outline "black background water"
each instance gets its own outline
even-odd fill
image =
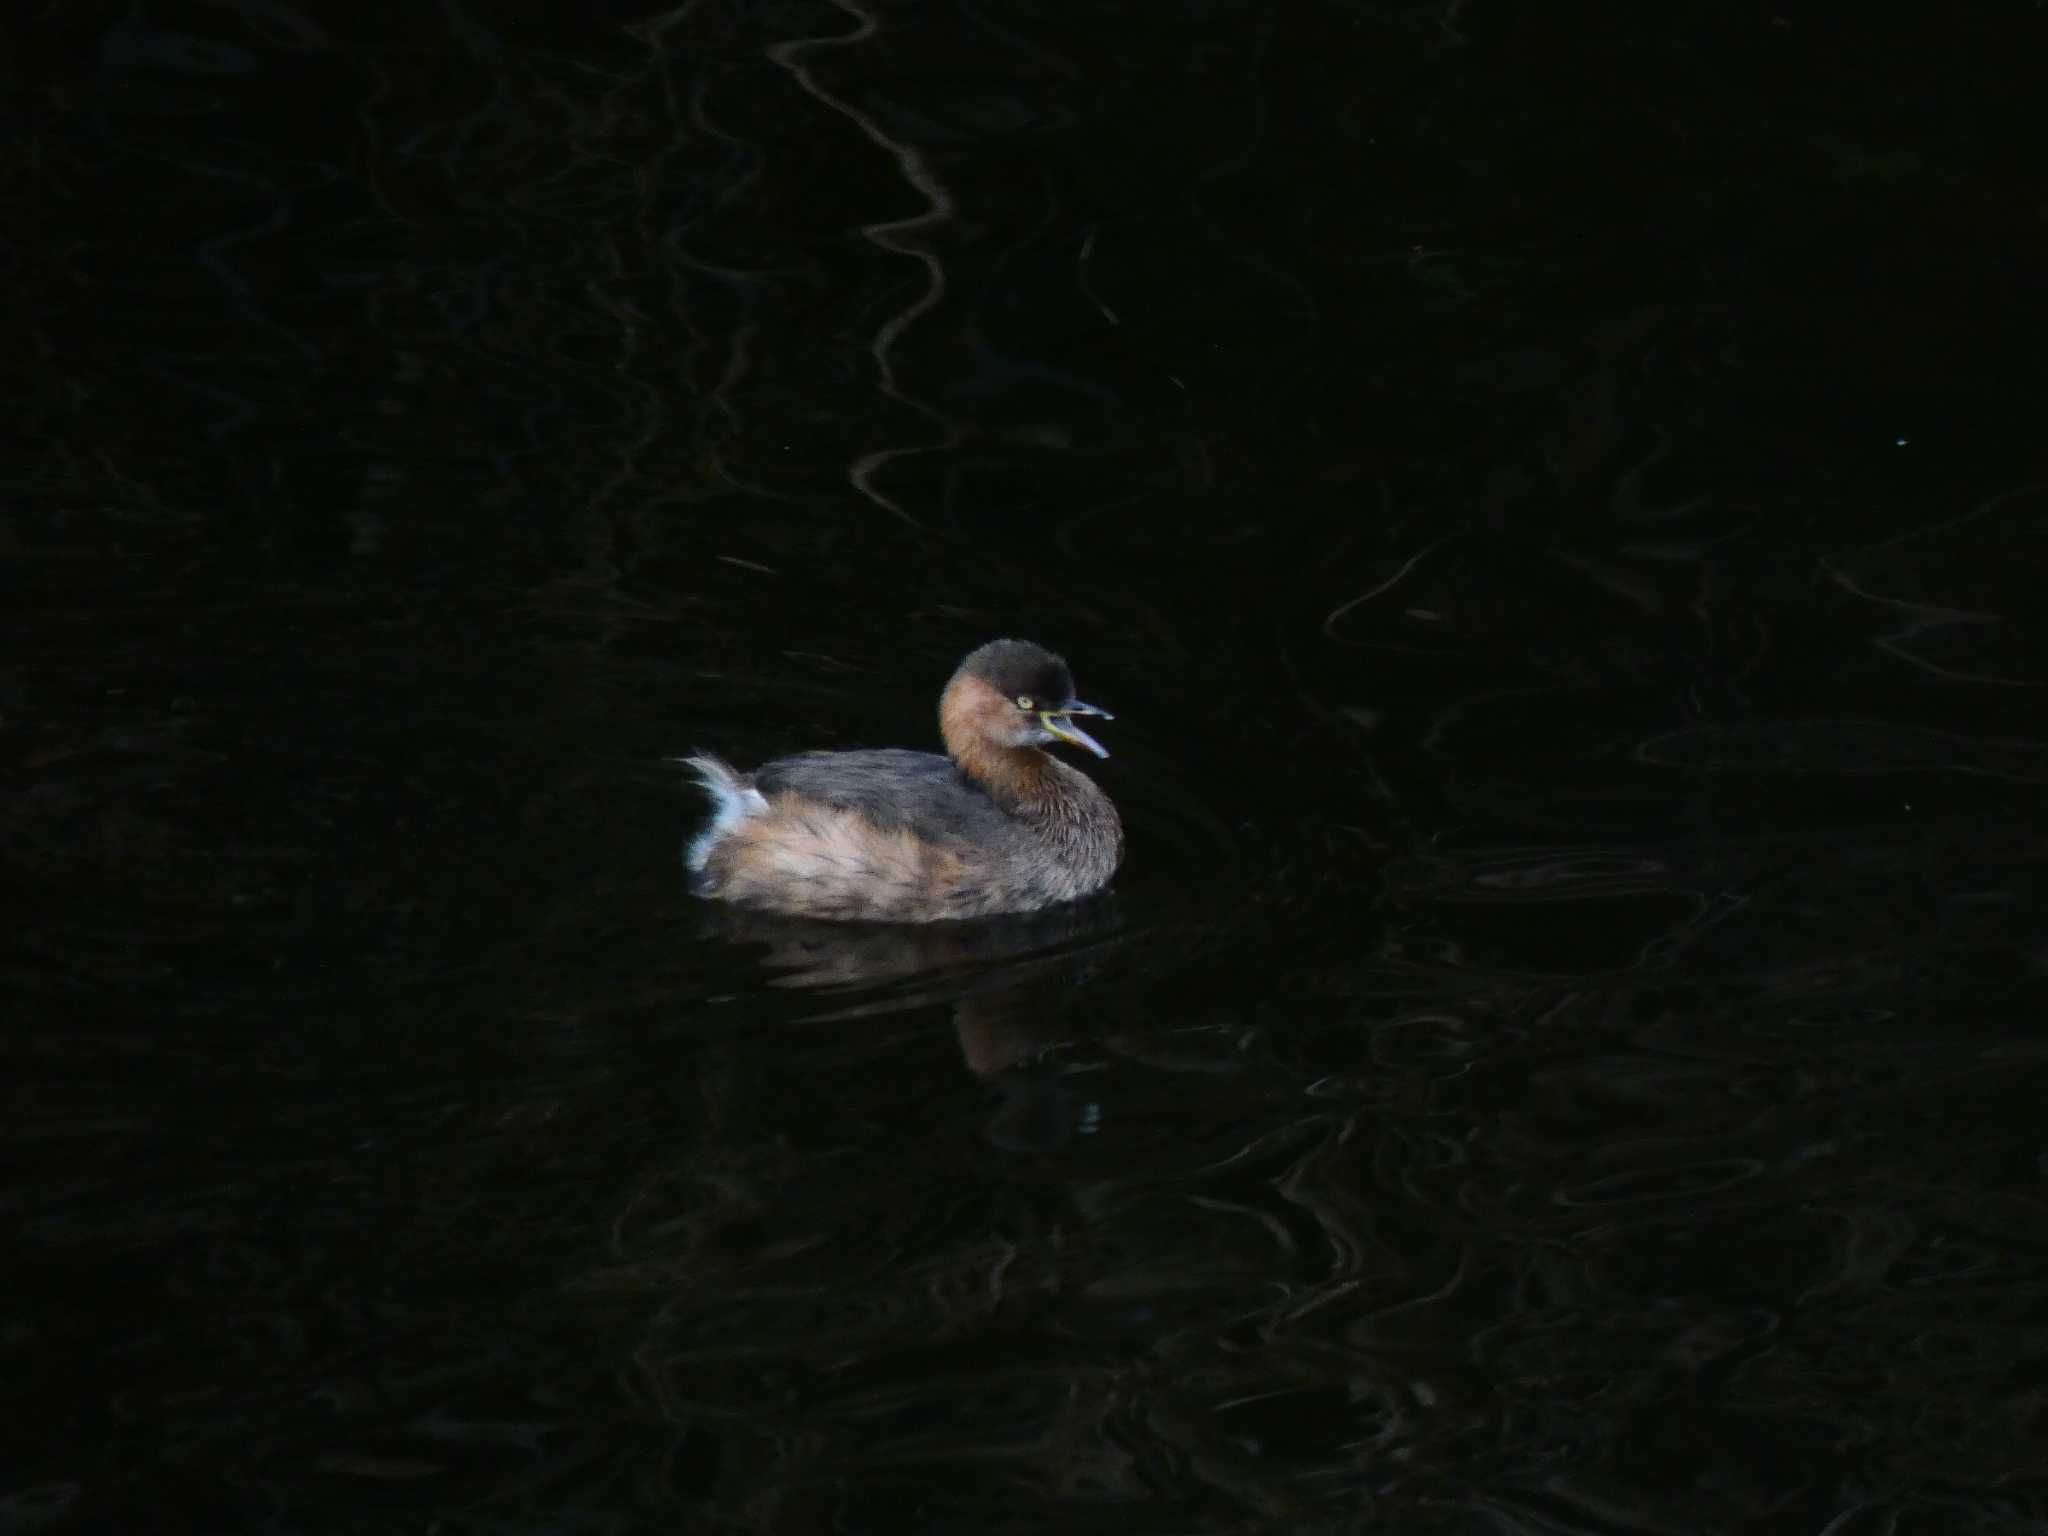
[[[0,1531],[2033,1532],[2048,1530],[2048,939],[2044,939],[2043,242],[2039,5],[943,4],[343,5],[82,0],[13,17],[0,196],[10,320],[0,853],[7,883]],[[1133,831],[1115,902],[1045,925],[920,939],[722,924],[683,893],[676,850],[699,805],[668,757],[931,741],[934,692],[959,653],[999,632],[1053,643],[1117,719],[1100,773]]]

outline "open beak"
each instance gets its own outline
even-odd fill
[[[1084,748],[1100,758],[1107,758],[1110,754],[1095,739],[1073,722],[1073,716],[1089,716],[1107,720],[1115,718],[1105,710],[1076,700],[1070,700],[1054,709],[1041,711],[1039,717],[1044,728],[1059,740]]]

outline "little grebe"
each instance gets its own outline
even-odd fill
[[[817,919],[927,922],[1031,911],[1090,895],[1106,884],[1121,861],[1121,823],[1109,798],[1092,780],[1039,749],[1060,740],[1107,758],[1108,752],[1074,722],[1074,716],[1111,716],[1075,698],[1071,674],[1063,659],[1032,643],[1005,639],[988,643],[966,656],[941,694],[939,716],[946,756],[898,749],[806,753],[778,759],[748,775],[709,755],[687,758],[715,802],[712,820],[690,843],[685,857],[702,895],[742,905]]]

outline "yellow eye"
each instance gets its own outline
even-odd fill
[[[1016,703],[1019,709],[1027,712],[1033,709],[1035,703],[1030,695],[1021,695],[1016,698]]]

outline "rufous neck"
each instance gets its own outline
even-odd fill
[[[955,677],[942,695],[940,710],[941,733],[949,758],[967,775],[1004,804],[1018,809],[1044,797],[1052,765],[1046,754],[1034,747],[1011,746],[995,738],[994,727],[1009,721],[1011,706],[985,680],[970,676]]]

